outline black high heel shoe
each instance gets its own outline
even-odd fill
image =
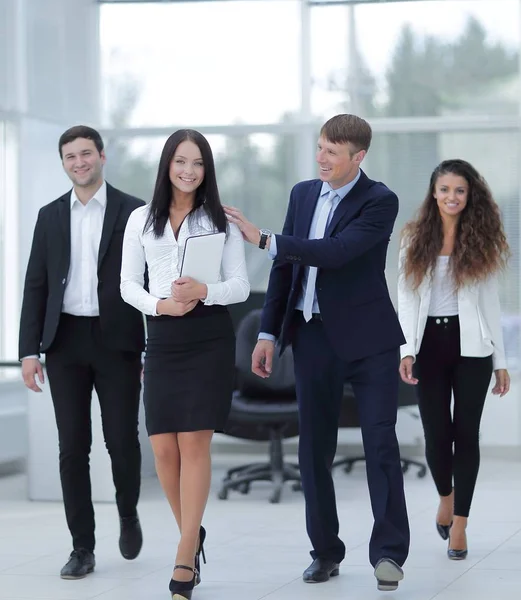
[[[199,585],[201,583],[200,568],[200,558],[201,554],[205,565],[206,563],[206,559],[204,549],[204,542],[206,538],[206,532],[205,528],[201,525],[199,536],[199,544],[198,548],[196,552],[195,561],[195,568],[197,572],[195,579],[195,585]]]
[[[450,529],[452,525],[452,523],[449,525],[441,525],[440,523],[436,522],[436,527],[437,531],[441,538],[445,541],[449,538]]]
[[[468,553],[468,549],[451,549],[450,546],[450,536],[449,538],[449,547],[447,551],[447,555],[450,560],[463,560],[467,558]]]
[[[172,600],[191,600],[196,578],[198,573],[197,569],[184,565],[174,565],[174,571],[179,568],[193,572],[194,576],[190,581],[180,581],[172,579],[170,580],[169,589],[172,595]]]

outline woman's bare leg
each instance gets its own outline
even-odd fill
[[[177,433],[178,445],[180,453],[181,464],[180,491],[182,523],[181,530],[181,537],[176,558],[176,564],[182,564],[193,567],[198,544],[200,528],[210,489],[211,477],[211,460],[210,447],[213,434],[212,430]],[[175,575],[176,580],[184,581],[192,579],[193,574],[184,570],[176,570]]]
[[[154,454],[156,471],[160,482],[170,505],[180,531],[182,530],[181,511],[180,478],[180,456],[177,433],[166,433],[149,436]]]

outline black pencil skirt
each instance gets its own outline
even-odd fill
[[[229,414],[234,386],[235,356],[235,336],[231,319],[225,306],[205,306],[199,303],[194,310],[182,317],[159,316],[147,318],[148,336],[144,367],[144,403],[148,436],[163,433],[208,430],[223,431]]]

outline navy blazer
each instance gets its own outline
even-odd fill
[[[358,182],[337,207],[322,239],[308,240],[309,230],[322,185],[320,180],[302,181],[293,187],[282,234],[276,236],[277,256],[272,267],[263,312],[260,331],[271,334],[279,339],[281,353],[292,340],[295,307],[302,290],[304,266],[318,266],[316,291],[324,328],[337,355],[347,361],[357,360],[399,347],[405,340],[394,308],[390,298],[385,277],[386,254],[398,210],[398,197],[383,184],[371,180],[362,172]]]

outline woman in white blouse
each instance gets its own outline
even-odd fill
[[[416,218],[405,226],[401,251],[398,295],[399,317],[406,341],[401,350],[400,374],[403,382],[418,385],[419,407],[425,436],[426,458],[440,497],[436,526],[441,538],[449,539],[448,558],[455,560],[465,559],[467,555],[466,526],[479,468],[479,429],[483,409],[493,370],[496,376],[492,393],[503,396],[509,391],[510,381],[506,366],[501,325],[497,274],[505,266],[509,251],[498,208],[484,179],[470,164],[462,160],[448,160],[441,163],[432,174],[428,192]],[[452,395],[455,404],[451,413]]]
[[[124,300],[147,315],[148,337],[144,368],[144,400],[147,429],[154,453],[157,473],[173,512],[181,534],[172,578],[168,587],[176,600],[191,598],[194,585],[200,582],[200,557],[206,533],[201,524],[210,486],[211,472],[210,445],[214,431],[223,430],[229,413],[234,384],[235,336],[226,305],[246,301],[250,290],[246,268],[243,237],[236,225],[228,224],[220,202],[212,153],[208,142],[199,132],[187,129],[175,132],[166,142],[161,156],[153,198],[150,204],[134,211],[129,218],[124,237],[121,276],[121,293]],[[185,243],[189,236],[226,232],[221,268],[221,280],[217,283],[205,284],[180,275]],[[145,269],[148,268],[149,292],[145,288]]]

